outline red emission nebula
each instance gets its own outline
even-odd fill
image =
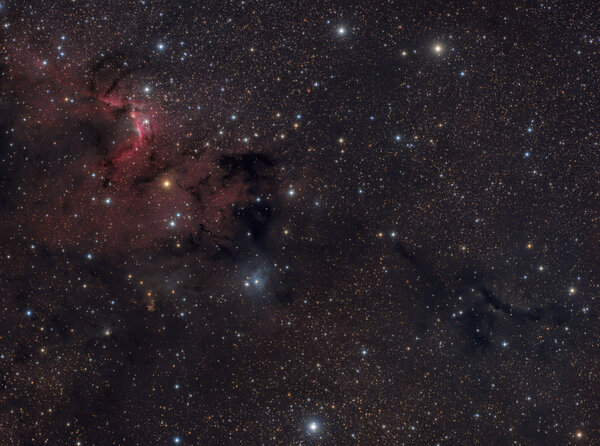
[[[253,198],[250,190],[258,186],[242,172],[233,176],[222,163],[223,157],[241,155],[232,149],[206,147],[201,140],[196,141],[180,126],[172,124],[180,121],[179,111],[149,98],[137,76],[138,70],[131,69],[121,60],[104,61],[76,77],[55,69],[45,62],[25,62],[22,58],[12,63],[20,68],[19,74],[13,71],[10,81],[15,100],[38,105],[27,110],[29,119],[13,123],[13,131],[26,147],[27,141],[35,139],[41,151],[37,154],[29,149],[23,163],[23,180],[18,192],[24,196],[23,205],[15,210],[15,221],[38,239],[53,247],[110,252],[148,247],[159,240],[195,233],[201,227],[216,235],[227,236],[235,230],[234,219],[235,210]],[[41,171],[50,177],[50,181],[26,181],[32,173]],[[58,159],[60,168],[43,169],[47,156],[53,157],[53,166]]]

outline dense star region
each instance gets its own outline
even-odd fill
[[[594,1],[390,1],[0,0],[0,445],[589,445],[600,444],[600,219],[600,10]]]

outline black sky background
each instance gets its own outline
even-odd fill
[[[259,445],[598,444],[598,425],[598,217],[600,16],[595,2],[349,2],[41,1],[0,1],[0,445]]]

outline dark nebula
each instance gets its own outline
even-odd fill
[[[174,0],[0,0],[0,445],[537,445],[600,444],[598,353],[600,253],[600,149],[600,10],[594,2],[235,1],[209,2]]]

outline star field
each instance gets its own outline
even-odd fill
[[[0,445],[536,445],[599,444],[599,269],[600,15],[595,2],[234,1],[212,2],[173,0],[0,0]]]

